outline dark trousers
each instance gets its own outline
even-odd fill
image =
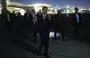
[[[32,30],[33,32],[33,36],[35,43],[37,40],[37,24],[33,24]]]
[[[34,32],[33,33],[34,42],[38,41],[37,40],[37,34],[38,33]]]
[[[41,54],[41,50],[44,46],[44,56],[47,56],[48,54],[49,41],[49,32],[44,32],[42,33],[41,31],[40,36],[40,38],[41,42],[39,47],[39,51]]]
[[[80,23],[79,25],[78,23],[74,25],[74,35],[76,36],[80,27]]]
[[[64,29],[62,25],[61,27],[58,23],[57,25],[55,25],[54,29],[55,35],[54,33],[54,38],[56,41],[56,34],[59,33],[61,34],[62,40],[64,40],[64,32],[63,34],[64,30],[62,29]]]

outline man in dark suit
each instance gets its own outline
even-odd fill
[[[75,10],[75,12],[72,16],[74,29],[74,34],[76,37],[79,27],[80,29],[81,21],[81,14],[78,12],[79,10],[77,6],[74,10]]]
[[[58,10],[56,17],[55,15],[54,24],[54,32],[55,30],[54,38],[56,41],[56,34],[57,32],[61,33],[62,41],[65,41],[64,34],[64,15],[62,14],[62,10]]]
[[[32,18],[33,20],[33,18],[30,12],[29,11],[28,9],[27,11],[24,15],[24,23],[25,27],[24,25],[25,31],[26,37],[30,31],[31,32],[32,27],[33,23]]]
[[[5,22],[6,26],[4,27],[7,27],[8,34],[8,38],[11,38],[12,28],[11,17],[11,13],[7,10],[5,10],[1,15],[3,20],[5,20]]]
[[[16,15],[14,11],[11,13],[11,20],[12,24],[13,24],[16,18]]]
[[[34,8],[33,10],[32,8],[31,13],[33,24],[32,28],[33,34],[34,42],[37,43],[37,26],[38,28],[37,23],[37,16]]]
[[[41,44],[40,42],[39,50],[40,54],[42,54],[41,51],[42,48],[45,47],[44,50],[44,56],[48,58],[48,51],[49,39],[49,28],[48,24],[50,19],[48,13],[47,15],[48,7],[44,6],[43,5],[42,11],[42,15],[37,16],[38,22],[40,29],[40,31],[39,29]]]

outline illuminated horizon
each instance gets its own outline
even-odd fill
[[[90,0],[9,0],[15,2],[20,2],[25,4],[38,3],[47,3],[53,5],[53,6],[58,5],[61,7],[68,5],[75,6],[79,6],[85,8],[90,8],[89,4],[90,6]]]

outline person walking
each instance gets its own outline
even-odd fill
[[[41,51],[44,46],[44,54],[43,55],[47,58],[49,57],[48,53],[49,43],[49,28],[48,24],[50,19],[49,16],[49,14],[47,14],[48,8],[49,7],[43,6],[42,11],[42,15],[38,17],[37,17],[39,21],[38,21],[40,28],[40,32],[39,30],[40,36],[40,38],[41,42],[39,47],[39,51],[41,55],[42,53],[42,51]]]

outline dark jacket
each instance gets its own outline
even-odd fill
[[[33,24],[32,20],[33,18],[30,12],[28,16],[26,15],[29,13],[25,13],[24,16],[24,20],[26,23]]]
[[[82,20],[81,21],[82,18],[80,13],[78,13],[79,17],[79,23],[77,23],[77,19],[75,13],[72,15],[72,24],[75,25],[77,24],[80,25]]]
[[[39,29],[39,31],[48,31],[49,29],[49,17],[48,14],[44,21],[43,16],[43,14],[39,15],[37,13],[37,20],[38,24],[37,22]]]

